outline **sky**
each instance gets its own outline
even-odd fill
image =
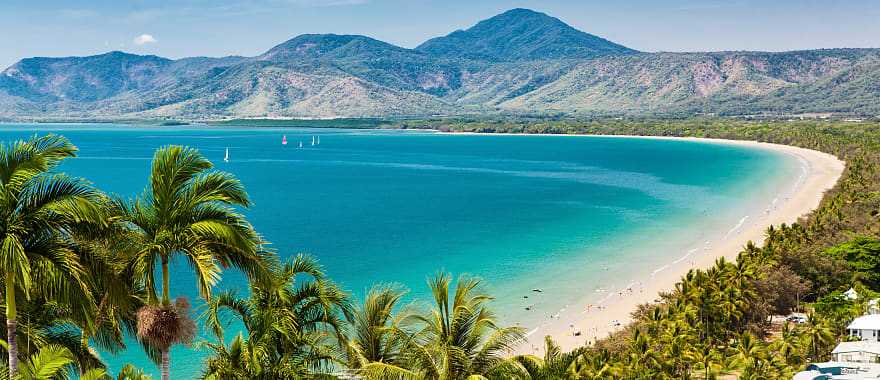
[[[175,58],[195,56],[257,55],[286,40],[303,33],[362,34],[404,47],[414,47],[427,39],[470,27],[478,21],[512,8],[523,7],[547,13],[581,30],[641,51],[699,51],[744,50],[779,51],[843,47],[880,47],[880,0],[725,0],[619,0],[615,1],[577,0],[238,0],[0,0],[0,68],[4,68],[25,57],[89,55],[115,50]]]

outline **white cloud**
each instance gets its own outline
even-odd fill
[[[158,42],[152,35],[148,34],[143,34],[133,39],[133,43],[136,45],[142,45],[156,43]]]

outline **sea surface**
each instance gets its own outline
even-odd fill
[[[802,164],[796,158],[772,151],[714,143],[630,138],[565,136],[452,135],[429,132],[282,128],[146,127],[105,124],[0,124],[0,140],[6,141],[49,132],[62,133],[81,149],[79,157],[65,161],[60,170],[89,179],[103,190],[129,197],[145,189],[153,150],[167,144],[195,146],[219,168],[241,178],[255,204],[245,214],[282,258],[305,252],[318,258],[330,276],[359,299],[374,283],[397,283],[409,289],[412,302],[427,301],[426,278],[440,271],[479,276],[495,298],[494,307],[504,321],[532,328],[557,311],[593,294],[597,297],[671,264],[721,230],[732,234],[745,217],[757,218],[802,175]],[[205,355],[180,346],[172,352],[172,379],[197,377]],[[103,355],[114,371],[131,362],[158,376],[158,372],[135,343],[120,355]],[[194,279],[183,261],[172,266],[172,296],[198,297]],[[233,270],[225,271],[220,288],[247,290],[242,275]],[[312,137],[320,137],[320,144],[312,146]],[[199,340],[213,338],[204,331]],[[222,161],[228,148],[229,162]],[[285,134],[289,144],[280,144]]]

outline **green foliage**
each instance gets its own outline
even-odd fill
[[[249,298],[241,298],[231,291],[224,292],[211,299],[205,314],[206,327],[216,335],[217,342],[203,342],[211,352],[203,375],[204,379],[299,379],[314,373],[325,372],[341,359],[337,348],[343,345],[344,316],[351,314],[347,294],[326,278],[317,263],[309,257],[298,256],[282,266],[264,281],[252,281]],[[240,334],[229,344],[224,344],[224,319],[230,315],[242,320],[246,334]]]
[[[863,236],[859,236],[848,242],[829,248],[825,253],[846,262],[853,273],[853,282],[861,282],[867,286],[874,289],[880,289],[880,240],[871,237]]]

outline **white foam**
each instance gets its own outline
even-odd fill
[[[670,265],[665,265],[657,269],[652,272],[652,276],[653,276],[662,271],[668,268],[669,266]]]
[[[750,216],[746,215],[731,229],[728,231],[724,238],[724,239],[728,239],[732,234],[738,232],[742,227],[745,223],[746,221],[749,217]]]

